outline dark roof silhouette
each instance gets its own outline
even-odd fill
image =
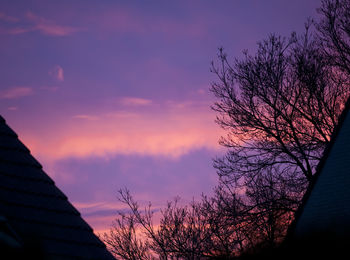
[[[349,98],[341,115],[338,120],[338,124],[333,133],[329,145],[327,146],[311,183],[303,198],[302,202],[296,213],[295,218],[289,230],[288,239],[301,239],[309,236],[326,235],[333,235],[331,239],[344,238],[350,239],[350,112],[350,98]]]
[[[42,251],[46,259],[115,259],[107,250],[105,246],[93,232],[92,228],[83,220],[79,213],[72,205],[64,194],[56,187],[54,182],[43,170],[39,162],[34,159],[30,152],[19,140],[17,135],[13,130],[9,128],[4,119],[0,115],[0,242],[13,245],[27,243],[33,243]]]

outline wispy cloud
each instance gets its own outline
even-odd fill
[[[14,99],[22,97],[31,95],[33,92],[32,88],[28,87],[14,87],[1,91],[0,92],[0,99]]]
[[[129,106],[145,106],[150,105],[152,104],[152,100],[142,98],[132,97],[125,97],[121,99],[120,98],[120,102],[124,105]]]
[[[55,66],[48,72],[50,76],[59,81],[64,81],[64,71],[62,67],[58,65]]]
[[[117,210],[122,211],[126,211],[129,209],[122,203],[117,201],[117,202],[110,203],[112,202],[95,202],[91,201],[93,202],[72,202],[76,208],[77,207],[80,211],[82,211],[85,216],[115,216],[117,212]]]
[[[52,21],[38,16],[31,12],[27,12],[26,17],[31,21],[34,23],[34,28],[44,34],[52,36],[65,36],[70,35],[78,31],[81,31],[81,29],[69,26],[65,26],[59,25]]]
[[[119,154],[128,155],[138,155],[163,156],[175,159],[196,149],[219,149],[218,143],[218,139],[220,135],[220,130],[214,122],[214,115],[207,107],[200,109],[196,108],[196,104],[186,106],[170,107],[165,101],[162,106],[145,111],[131,113],[132,116],[119,116],[113,117],[114,113],[111,111],[93,115],[85,114],[80,114],[72,116],[70,120],[62,123],[65,127],[61,129],[59,125],[55,129],[47,130],[47,136],[31,136],[31,138],[26,138],[26,142],[36,154],[54,160],[73,157],[78,158],[100,157],[109,158]],[[118,111],[114,114],[118,115]]]
[[[16,17],[10,16],[0,11],[0,20],[10,23],[6,26],[1,26],[0,31],[2,33],[16,35],[32,32],[39,32],[42,34],[50,36],[59,37],[72,35],[73,33],[84,30],[81,28],[77,28],[77,27],[61,25],[56,22],[37,15],[30,11],[26,13],[25,17],[20,19]]]

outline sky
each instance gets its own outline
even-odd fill
[[[210,70],[210,63],[217,60],[218,47],[224,47],[229,59],[242,58],[242,51],[246,49],[253,55],[257,43],[273,33],[287,37],[294,31],[302,34],[306,18],[317,17],[316,9],[320,4],[320,0],[274,0],[162,1],[62,0],[58,1],[0,0],[0,113],[35,157],[40,161],[44,169],[97,233],[107,231],[116,215],[117,210],[126,208],[117,199],[117,190],[126,187],[141,204],[151,201],[155,209],[163,207],[167,202],[180,195],[184,203],[200,198],[201,193],[210,194],[218,180],[211,161],[217,156],[223,155],[226,150],[218,145],[219,138],[226,133],[215,123],[215,114],[210,107],[216,100],[209,90],[211,84],[218,80]]]

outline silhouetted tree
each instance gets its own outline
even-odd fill
[[[271,246],[282,239],[296,209],[308,185],[311,181],[317,165],[328,142],[349,94],[349,86],[346,76],[329,63],[329,58],[319,47],[319,40],[309,32],[310,23],[307,23],[305,34],[297,38],[294,33],[288,40],[274,35],[259,44],[256,54],[252,56],[245,52],[242,60],[235,59],[231,64],[222,48],[218,52],[219,65],[212,64],[212,71],[218,76],[218,81],[213,84],[211,89],[218,100],[212,108],[219,114],[216,121],[227,132],[227,136],[221,138],[220,143],[229,150],[224,157],[215,159],[214,165],[224,186],[241,193],[245,204],[249,211],[251,229],[254,230],[255,244],[264,243]]]
[[[153,212],[150,204],[143,210],[139,210],[139,205],[133,199],[129,191],[125,189],[119,191],[119,200],[127,205],[131,211],[127,213],[120,211],[114,225],[110,230],[109,234],[105,234],[103,239],[112,253],[117,257],[124,259],[188,259],[227,258],[232,256],[237,253],[237,248],[242,246],[242,242],[236,235],[240,232],[235,232],[235,225],[243,222],[237,220],[234,224],[234,220],[242,211],[238,209],[239,205],[239,200],[230,202],[230,210],[234,209],[233,203],[238,207],[234,212],[230,212],[230,216],[225,215],[221,215],[218,206],[222,201],[218,198],[203,198],[203,202],[193,202],[188,206],[180,206],[177,199],[168,203],[166,208],[161,210],[159,225],[154,225]],[[229,223],[224,224],[222,223],[229,220]]]
[[[317,25],[317,28],[319,33],[321,48],[329,59],[330,64],[334,65],[342,70],[346,72],[347,75],[350,75],[350,0],[323,0],[319,12],[323,17]]]
[[[118,211],[118,216],[114,222],[109,234],[105,233],[102,239],[111,253],[122,259],[134,259],[145,260],[152,259],[150,244],[148,239],[141,239],[139,234],[138,234],[140,227],[144,228],[149,234],[154,235],[154,229],[152,223],[152,216],[151,205],[145,208],[144,214],[140,213],[138,204],[132,198],[128,190],[119,190],[119,200],[129,206],[130,212],[126,213],[122,211]]]
[[[143,241],[137,234],[138,222],[135,217],[131,214],[127,215],[120,212],[119,218],[117,218],[113,224],[113,226],[110,230],[109,234],[104,233],[103,239],[107,246],[110,252],[116,256],[122,259],[134,259],[145,260],[152,259],[149,246],[148,241]]]
[[[287,42],[280,37],[272,36],[267,40],[259,44],[257,53],[254,57],[246,54],[243,60],[235,60],[233,66],[228,62],[227,57],[221,48],[219,55],[220,67],[213,66],[212,71],[217,74],[219,81],[213,84],[211,89],[219,101],[214,104],[213,109],[218,112],[217,123],[228,132],[227,137],[221,139],[219,143],[229,149],[226,157],[215,159],[215,166],[218,170],[219,175],[227,182],[233,182],[239,186],[245,186],[257,176],[268,171],[274,174],[280,174],[276,180],[282,180],[294,190],[311,180],[315,168],[325,146],[328,142],[348,94],[348,89],[344,79],[341,74],[333,71],[328,62],[319,51],[318,46],[306,33],[301,42],[293,36]]]

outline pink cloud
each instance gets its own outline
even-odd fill
[[[60,25],[55,22],[42,17],[40,17],[31,12],[27,12],[25,18],[31,23],[24,25],[18,24],[22,20],[15,17],[9,16],[4,13],[0,13],[0,20],[12,23],[18,23],[14,26],[12,25],[8,27],[4,27],[0,28],[0,33],[16,35],[37,31],[45,35],[58,37],[63,36],[67,36],[79,31],[81,31],[84,29],[70,26],[66,26]]]
[[[130,106],[128,105],[135,106],[145,106],[150,105],[152,104],[152,100],[142,98],[132,97],[125,97],[120,100],[123,105]]]
[[[14,99],[22,97],[31,95],[33,92],[32,88],[28,87],[14,87],[6,90],[0,91],[0,99]]]
[[[62,67],[58,65],[57,65],[49,71],[49,75],[53,77],[55,79],[59,81],[64,81],[64,72]]]
[[[69,26],[65,26],[59,25],[52,21],[38,16],[31,12],[27,12],[26,16],[27,18],[28,19],[34,23],[34,28],[32,29],[37,30],[46,35],[53,36],[65,36],[70,35],[78,31],[81,31],[81,29]]]
[[[127,155],[137,154],[140,155],[163,156],[175,159],[194,150],[203,148],[210,149],[219,149],[218,141],[220,134],[220,130],[214,122],[214,114],[209,110],[207,106],[204,109],[196,108],[196,104],[176,107],[163,104],[161,108],[156,110],[138,112],[136,116],[117,117],[118,111],[115,113],[109,112],[96,115],[77,115],[70,119],[55,126],[51,129],[47,129],[44,134],[39,135],[24,133],[23,138],[24,142],[30,147],[34,154],[46,159],[53,160],[57,160],[70,157],[77,158],[100,157],[106,158],[120,154]],[[80,119],[91,119],[95,120],[77,120]]]

